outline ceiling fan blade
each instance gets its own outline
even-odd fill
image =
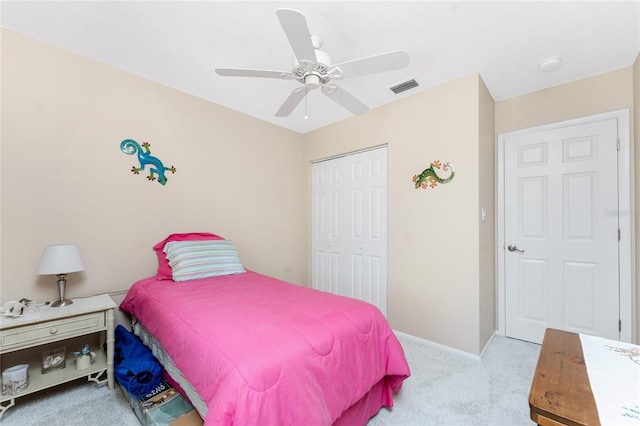
[[[309,31],[305,16],[298,11],[293,9],[287,9],[283,8],[276,11],[278,17],[291,46],[295,56],[299,63],[306,61],[313,63],[317,61],[314,47],[311,39],[311,35]]]
[[[326,85],[322,87],[322,92],[327,96],[340,105],[355,115],[363,114],[369,110],[369,107],[353,96],[346,91],[336,86],[332,85]]]
[[[294,90],[285,101],[276,113],[275,115],[279,117],[285,117],[289,115],[302,100],[306,95],[307,91],[306,87],[301,87]]]
[[[394,51],[353,60],[334,65],[342,70],[342,78],[347,78],[399,69],[407,67],[409,63],[409,56],[407,52],[403,50]]]
[[[214,71],[219,75],[224,76],[247,77],[277,78],[284,79],[290,79],[295,78],[291,73],[283,71],[277,71],[254,69],[246,69],[224,68],[218,68]]]

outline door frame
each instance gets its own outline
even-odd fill
[[[551,130],[615,118],[618,120],[618,135],[620,147],[618,154],[618,220],[620,232],[619,255],[620,295],[620,318],[622,325],[620,336],[621,341],[632,343],[635,330],[634,293],[632,286],[632,242],[633,238],[631,223],[632,214],[631,205],[630,141],[629,108],[614,111],[522,129],[498,134],[497,139],[497,228],[497,272],[498,284],[497,293],[498,297],[497,314],[498,334],[505,336],[506,324],[505,241],[504,164],[505,137]]]

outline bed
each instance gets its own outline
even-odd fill
[[[159,261],[158,275],[143,279],[133,284],[120,307],[134,318],[134,330],[151,349],[173,379],[180,385],[208,425],[297,425],[364,424],[383,407],[393,407],[393,394],[398,392],[410,372],[402,347],[381,312],[368,303],[292,284],[245,269],[241,264],[232,244],[220,238],[177,242],[175,233],[155,246]],[[213,257],[201,256],[183,278],[180,262],[170,259],[171,247],[188,250],[187,258],[193,265],[194,249],[199,253],[205,245],[227,244],[222,250],[215,248]],[[222,274],[201,273],[203,263],[221,263]],[[172,262],[171,280],[165,262]]]

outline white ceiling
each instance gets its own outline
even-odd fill
[[[339,81],[338,85],[372,108],[377,107],[472,73],[479,73],[496,101],[501,100],[632,65],[640,50],[640,1],[380,1],[83,1],[4,1],[0,3],[1,26],[272,123],[302,133],[348,118],[352,115],[316,90],[309,93],[307,106],[309,119],[304,119],[304,100],[288,118],[275,117],[275,112],[293,89],[300,86],[296,81],[218,76],[213,70],[218,67],[251,68],[291,71],[293,53],[275,13],[281,7],[297,9],[305,15],[311,33],[322,38],[324,48],[337,63],[398,49],[405,49],[410,55],[410,66],[404,69]],[[420,86],[397,96],[388,87],[414,77]],[[562,64],[555,71],[539,71],[538,63],[551,55],[562,57]]]

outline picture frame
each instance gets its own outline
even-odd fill
[[[42,375],[59,369],[64,369],[66,366],[66,347],[61,347],[53,349],[42,352]]]

